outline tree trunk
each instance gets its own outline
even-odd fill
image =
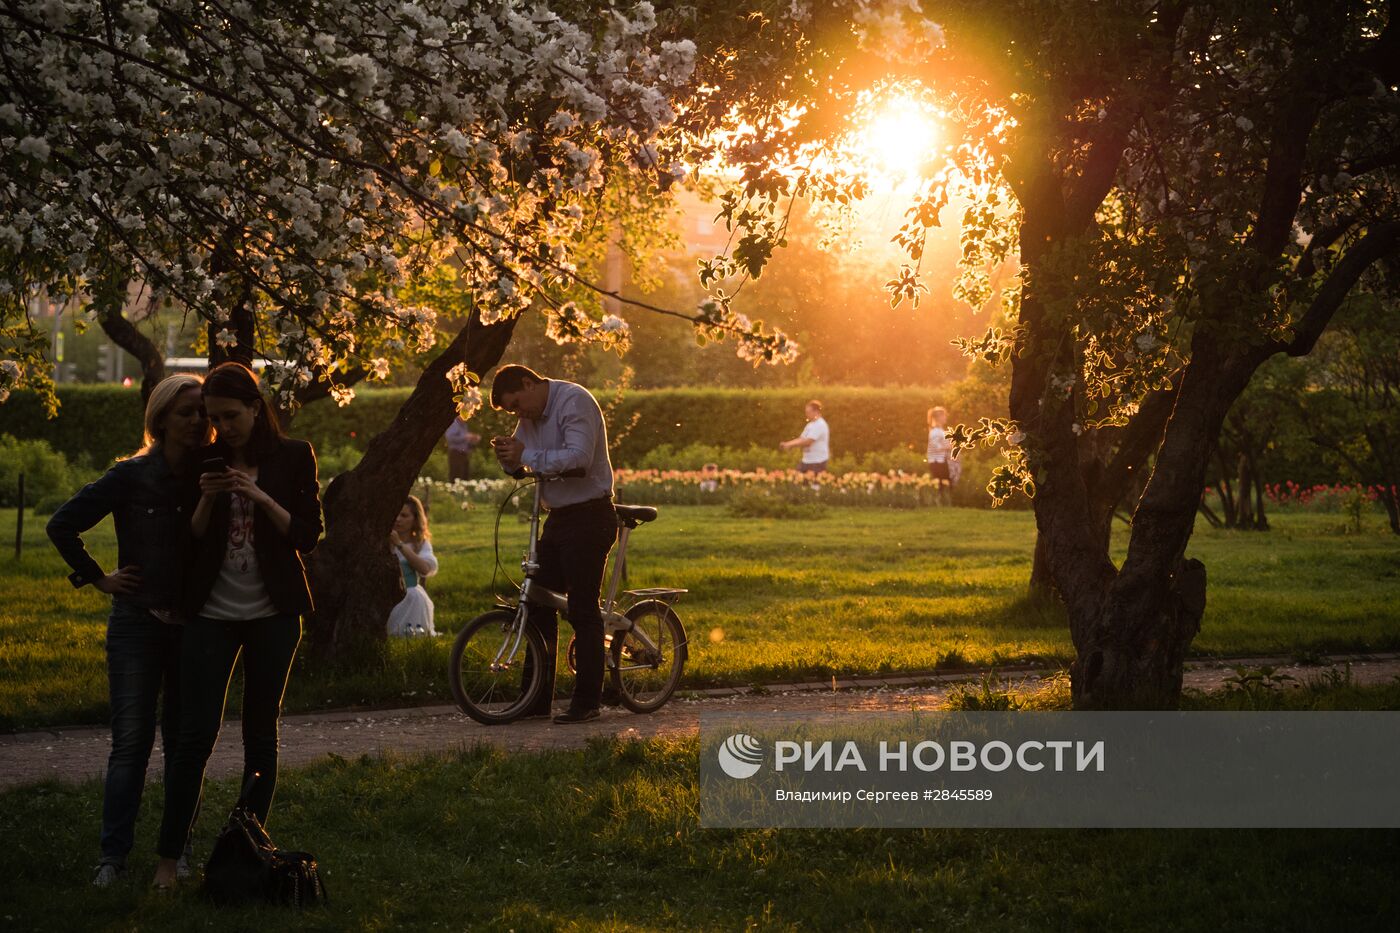
[[[1058,595],[1050,565],[1049,549],[1044,536],[1037,532],[1029,590],[1031,597],[1037,599],[1056,599]],[[1113,522],[1117,509],[1117,502],[1110,503],[1105,499],[1093,499],[1090,505],[1089,531],[1093,538],[1095,551],[1100,551],[1107,557],[1111,547]]]
[[[1263,474],[1258,465],[1260,458],[1256,455],[1252,456],[1253,491],[1255,502],[1254,510],[1255,520],[1255,530],[1264,531],[1270,530],[1265,508],[1265,494]]]
[[[119,347],[137,360],[142,372],[141,391],[143,402],[149,399],[151,391],[165,376],[164,355],[156,345],[117,309],[99,315],[99,322],[105,334]]]
[[[1034,600],[1049,601],[1058,599],[1049,563],[1049,555],[1045,537],[1037,532],[1035,543],[1032,569],[1028,588],[1030,597]]]
[[[1243,530],[1251,530],[1255,525],[1255,517],[1252,498],[1253,482],[1253,476],[1249,455],[1242,450],[1237,459],[1238,473],[1237,487],[1238,497],[1237,527]]]
[[[472,372],[485,373],[499,361],[510,341],[516,318],[484,326],[474,312],[452,343],[426,367],[413,392],[400,408],[391,424],[371,440],[364,456],[354,469],[334,479],[324,498],[326,535],[311,557],[309,569],[316,609],[308,621],[309,647],[314,657],[338,662],[374,662],[382,658],[388,614],[403,593],[402,578],[386,542],[389,531],[422,467],[456,414],[447,372],[463,361]]]
[[[1381,496],[1387,512],[1390,528],[1394,534],[1400,535],[1400,503],[1397,503],[1397,498],[1393,491],[1394,487],[1382,491]]]
[[[1173,709],[1179,707],[1186,650],[1200,628],[1206,600],[1206,569],[1200,561],[1183,556],[1192,531],[1208,463],[1215,450],[1225,416],[1263,357],[1225,355],[1203,334],[1196,338],[1177,404],[1134,520],[1127,559],[1106,590],[1098,610],[1071,614],[1072,634],[1078,656],[1071,669],[1073,705],[1081,709]]]
[[[1203,495],[1198,507],[1200,514],[1204,516],[1213,528],[1219,528],[1224,527],[1223,521],[1214,512],[1209,506],[1203,493]]]
[[[1089,496],[1091,513],[1097,523],[1095,534],[1101,539],[1103,552],[1107,554],[1111,545],[1112,522],[1121,507],[1128,509],[1127,524],[1131,525],[1131,513],[1142,496],[1150,458],[1160,443],[1163,431],[1173,409],[1180,379],[1174,378],[1171,386],[1151,392],[1141,403],[1138,413],[1127,427],[1119,428],[1101,428],[1081,434],[1078,449],[1081,477]],[[1037,534],[1029,591],[1032,598],[1058,598],[1049,564],[1048,553],[1043,536]]]
[[[1237,528],[1238,522],[1234,491],[1230,479],[1230,472],[1223,453],[1217,451],[1217,458],[1219,462],[1221,479],[1217,487],[1217,492],[1221,502],[1223,517],[1223,525],[1227,528]]]

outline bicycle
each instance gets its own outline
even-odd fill
[[[567,616],[567,596],[536,583],[543,483],[582,474],[581,470],[541,475],[523,469],[514,475],[523,481],[505,498],[498,513],[495,534],[498,570],[500,566],[500,520],[508,504],[521,490],[533,486],[529,547],[520,565],[525,576],[518,586],[519,596],[470,620],[456,636],[450,657],[449,682],[458,707],[475,721],[489,725],[510,723],[533,706],[546,679],[533,674],[557,662],[546,654],[544,638],[527,620],[531,605],[544,604]],[[631,531],[659,517],[655,507],[616,505],[620,533],[605,597],[599,602],[604,621],[605,674],[610,676],[622,705],[636,713],[651,713],[666,703],[678,685],[687,657],[687,635],[671,605],[688,590],[677,588],[649,588],[623,591],[626,608],[618,611],[618,593]],[[573,669],[573,640],[565,652]]]

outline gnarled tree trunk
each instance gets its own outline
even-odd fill
[[[452,388],[446,374],[460,362],[476,373],[484,373],[498,363],[511,339],[516,318],[483,326],[475,311],[450,345],[427,367],[390,425],[373,438],[358,466],[333,480],[324,498],[326,535],[311,557],[309,569],[316,610],[307,623],[311,651],[318,658],[339,661],[380,658],[386,637],[385,623],[393,606],[403,595],[402,577],[386,543],[389,530],[423,465],[455,416]]]
[[[1071,632],[1078,656],[1071,670],[1075,708],[1136,709],[1170,709],[1179,705],[1185,654],[1200,627],[1205,607],[1206,569],[1200,561],[1185,557],[1208,464],[1217,443],[1223,419],[1263,357],[1259,354],[1221,358],[1212,339],[1198,336],[1150,478],[1134,517],[1128,553],[1123,565],[1100,594],[1087,594],[1083,611],[1071,615]]]

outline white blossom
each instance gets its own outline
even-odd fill
[[[50,145],[44,137],[26,136],[19,141],[17,149],[20,154],[41,162],[46,162],[49,158],[51,152]]]
[[[411,275],[452,255],[460,284],[487,322],[522,313],[545,291],[571,280],[577,235],[611,174],[628,170],[637,153],[663,187],[684,174],[679,164],[662,164],[656,136],[676,119],[671,98],[694,75],[695,45],[655,38],[656,12],[646,3],[590,21],[572,22],[542,2],[482,5],[443,0],[387,4],[342,0],[306,5],[289,19],[272,4],[174,5],[200,42],[189,50],[163,29],[152,3],[41,0],[23,5],[32,24],[17,30],[2,11],[10,86],[0,110],[0,217],[0,249],[23,259],[0,268],[0,296],[26,295],[41,287],[66,295],[107,274],[137,275],[180,307],[216,325],[215,346],[236,344],[230,311],[243,296],[267,324],[257,329],[288,362],[276,370],[282,393],[355,365],[378,376],[397,354],[433,346],[436,318],[424,309],[406,309],[400,291]],[[9,348],[44,345],[16,301],[0,304],[0,350],[41,373],[38,352]],[[620,318],[582,316],[570,336],[622,348],[630,334]],[[791,344],[771,333],[742,350],[757,357],[782,357]],[[45,101],[43,123],[32,122],[19,101]],[[333,393],[341,403],[353,395],[342,386]]]

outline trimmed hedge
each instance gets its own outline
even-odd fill
[[[1004,415],[1004,403],[962,382],[943,388],[851,387],[752,389],[686,388],[629,391],[616,407],[610,395],[599,393],[612,432],[617,433],[637,415],[636,424],[624,435],[614,458],[618,466],[638,465],[650,450],[666,443],[677,450],[697,443],[727,448],[770,447],[801,432],[804,402],[819,397],[831,429],[833,456],[870,454],[902,447],[922,452],[926,436],[926,409],[939,403],[950,409],[952,423]],[[78,385],[58,388],[62,408],[57,419],[47,420],[33,395],[17,391],[0,409],[0,433],[43,439],[74,461],[86,458],[99,467],[138,448],[141,440],[142,403],[136,388]],[[326,399],[299,411],[289,432],[329,451],[351,447],[363,451],[374,434],[390,423],[410,389],[362,389],[353,403],[341,409]],[[485,409],[473,421],[473,428],[486,437],[511,430],[515,421],[509,415]]]
[[[142,445],[144,408],[139,389],[107,384],[93,385],[62,385],[57,388],[62,407],[57,418],[48,419],[36,396],[28,391],[16,391],[0,407],[0,434],[9,434],[22,439],[42,439],[72,462],[104,468],[118,457],[133,454]]]

